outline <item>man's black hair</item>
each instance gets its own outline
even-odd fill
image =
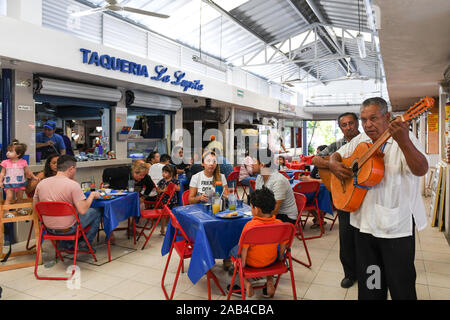
[[[65,154],[60,156],[59,157],[57,161],[57,171],[62,171],[62,172],[66,171],[72,166],[76,166],[76,162],[77,162],[76,158],[74,156]]]
[[[262,189],[258,189],[251,193],[249,197],[250,204],[256,207],[261,209],[262,213],[267,214],[271,214],[271,212],[275,209],[276,201],[274,195],[274,194],[271,190],[264,186],[263,185]]]
[[[167,154],[164,154],[160,156],[160,162],[162,163],[167,161],[171,161],[171,156]]]
[[[270,168],[273,162],[273,154],[271,150],[267,148],[262,148],[264,149],[258,149],[257,152],[257,159],[260,164],[264,164],[265,167]]]

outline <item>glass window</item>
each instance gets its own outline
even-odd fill
[[[127,125],[133,128],[128,139],[127,150],[127,156],[131,158],[146,158],[153,151],[158,151],[160,154],[169,153],[169,140],[171,129],[171,114],[162,112],[158,110],[153,110],[142,108],[128,108],[127,113]]]
[[[66,154],[75,155],[84,155],[94,159],[107,159],[107,153],[110,149],[110,111],[109,107],[97,107],[77,105],[70,105],[70,99],[65,99],[64,104],[37,101],[35,104],[36,116],[36,144],[37,158],[43,160],[50,154],[55,153],[60,153],[62,148],[66,149]],[[58,144],[51,146],[44,146],[40,144],[54,138],[52,138],[54,134],[60,135],[63,140],[63,145]],[[48,121],[52,121],[56,127],[53,133],[46,125]]]

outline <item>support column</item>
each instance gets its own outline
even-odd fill
[[[118,140],[118,133],[121,131],[122,127],[127,125],[127,113],[126,104],[125,91],[126,90],[122,89],[122,94],[123,92],[122,99],[113,107],[111,107],[111,144],[112,150],[114,150],[116,154],[116,159],[127,159],[127,140],[121,141]]]
[[[6,149],[7,145],[11,142],[11,127],[12,123],[11,119],[12,115],[13,95],[13,70],[9,69],[3,69],[2,72],[2,159],[6,159]]]
[[[35,123],[36,123],[35,116],[35,102],[33,96],[33,85],[32,87],[33,74],[19,71],[15,71],[13,75],[13,96],[11,124],[11,138],[14,139],[14,138],[27,145],[27,149],[26,154],[29,155],[29,164],[36,164],[35,153],[36,134]]]

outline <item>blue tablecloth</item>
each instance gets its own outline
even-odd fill
[[[297,172],[304,172],[304,170],[296,170],[292,169],[289,169],[285,170],[286,174],[292,179],[296,171]]]
[[[334,213],[332,207],[331,198],[329,190],[322,184],[321,183],[318,195],[318,203],[319,209],[332,215],[334,215]],[[309,203],[315,195],[312,193],[304,193],[307,198],[307,202]],[[302,182],[299,180],[294,180],[290,183],[293,188],[298,182]]]
[[[229,258],[229,252],[234,246],[238,244],[242,230],[246,223],[251,220],[251,216],[244,216],[240,218],[230,219],[223,219],[212,216],[203,211],[203,204],[196,204],[192,205],[184,206],[172,208],[172,211],[189,238],[194,244],[193,251],[188,271],[188,276],[194,284],[215,264],[215,259],[224,259]],[[163,256],[169,252],[175,231],[169,222],[161,251]],[[239,208],[236,210],[246,212],[251,210],[249,206],[244,204],[243,208]]]
[[[185,174],[178,174],[178,179],[180,183],[180,190],[178,193],[178,203],[181,207],[183,205],[182,202],[182,193],[183,195],[184,191],[189,190],[189,181],[186,176]]]
[[[140,217],[140,211],[139,194],[136,192],[132,192],[125,196],[118,196],[114,199],[108,200],[94,200],[91,205],[91,207],[98,208],[104,208],[103,213],[103,220],[104,230],[106,235],[108,239],[112,231],[118,226],[119,222],[127,219],[130,217]]]

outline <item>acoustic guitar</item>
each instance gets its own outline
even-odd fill
[[[382,146],[391,136],[387,129],[378,140],[373,144],[362,142],[356,147],[351,156],[342,160],[343,163],[352,170],[354,177],[343,180],[338,179],[334,174],[331,174],[331,189],[334,206],[338,209],[349,212],[354,212],[360,207],[369,188],[378,184],[382,179],[384,175],[384,154],[379,150]],[[417,117],[425,111],[434,105],[434,99],[429,97],[425,97],[418,102],[406,111],[401,117],[402,121],[405,122]],[[323,181],[323,173],[319,173]]]

